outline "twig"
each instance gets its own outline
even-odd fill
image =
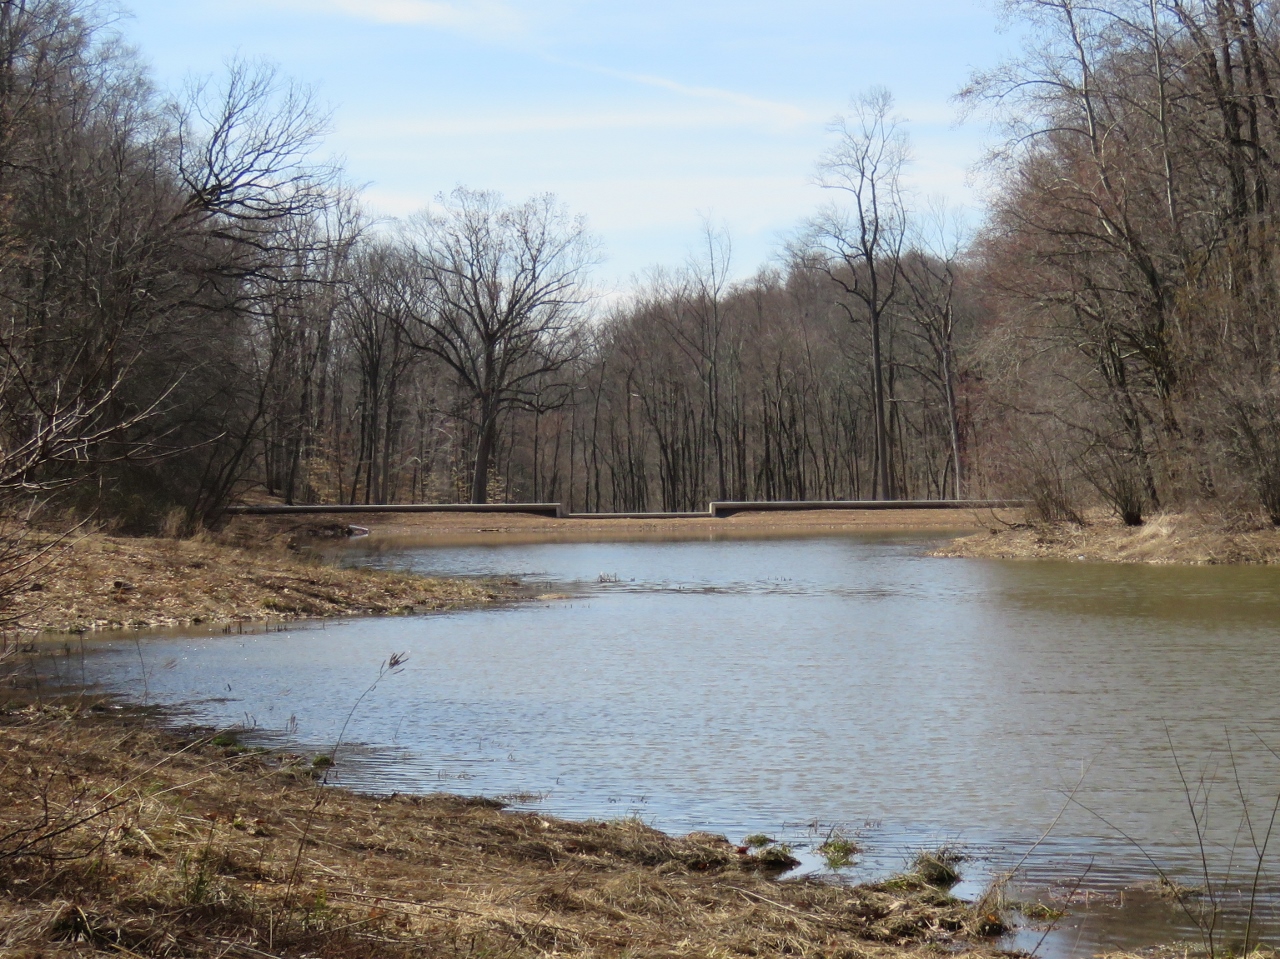
[[[376,678],[357,699],[350,710],[329,755],[330,765],[321,780],[315,801],[310,809],[300,837],[297,851],[286,889],[285,902],[286,908],[290,907],[294,889],[300,868],[304,848],[317,814],[327,795],[323,787],[328,784],[329,771],[334,763],[337,751],[343,741],[347,729],[356,710],[365,698],[372,693],[385,677],[398,673],[408,657],[406,653],[393,653],[380,667]]]
[[[1183,787],[1184,794],[1196,833],[1197,845],[1206,892],[1210,900],[1211,916],[1207,929],[1202,923],[1200,927],[1207,940],[1207,947],[1210,957],[1216,956],[1215,937],[1218,914],[1217,902],[1213,889],[1212,877],[1207,858],[1205,829],[1196,811],[1194,799],[1172,740],[1171,731],[1166,721],[1165,730],[1172,757]],[[1208,790],[1204,788],[1202,775],[1200,783],[1200,791],[1204,793],[1204,802],[1208,803]]]
[[[1061,914],[1052,919],[1035,946],[1031,951],[1032,956],[1038,955],[1039,950],[1065,914],[1065,909]],[[1071,891],[1067,896],[1065,901],[1068,905],[1077,892],[1094,865],[1095,860],[1092,856],[1087,866],[1077,879]]]

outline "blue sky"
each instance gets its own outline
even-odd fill
[[[980,203],[969,176],[989,133],[980,121],[956,127],[952,97],[973,70],[998,63],[1013,41],[998,28],[994,0],[791,0],[699,0],[617,3],[580,0],[124,0],[123,33],[139,47],[161,84],[176,87],[187,75],[217,72],[232,55],[269,58],[291,76],[312,85],[334,112],[328,148],[343,158],[351,179],[366,186],[366,204],[375,213],[399,216],[419,209],[458,184],[501,191],[513,200],[550,190],[587,218],[608,255],[597,276],[604,287],[622,288],[653,264],[678,265],[695,246],[704,216],[731,233],[734,274],[747,275],[775,255],[784,236],[824,199],[809,177],[826,140],[825,125],[857,91],[881,84],[894,92],[915,144],[910,181],[920,195],[942,194],[978,215]]]

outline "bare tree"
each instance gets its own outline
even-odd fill
[[[407,235],[412,246],[412,272],[407,330],[412,345],[446,362],[470,400],[476,436],[470,497],[472,503],[485,503],[500,420],[507,411],[545,409],[565,401],[564,391],[548,390],[547,378],[563,370],[572,359],[570,332],[589,299],[585,279],[596,258],[596,245],[582,218],[570,216],[552,195],[543,195],[515,205],[507,205],[498,193],[457,188],[436,210],[428,210],[412,219]]]
[[[804,253],[805,262],[828,277],[844,295],[839,302],[851,322],[869,324],[871,343],[871,367],[878,498],[895,498],[888,422],[884,346],[886,317],[899,292],[899,261],[906,237],[907,217],[901,176],[910,153],[906,135],[893,111],[893,98],[886,89],[873,89],[853,99],[849,116],[837,116],[830,127],[837,140],[819,160],[817,182],[825,189],[839,192],[841,200],[828,205],[812,220]]]
[[[916,227],[912,254],[901,258],[902,277],[907,293],[906,308],[913,321],[906,329],[922,343],[929,363],[917,371],[935,386],[942,398],[952,461],[952,491],[955,499],[963,498],[964,486],[957,376],[956,334],[957,330],[957,288],[960,272],[959,259],[965,248],[965,241],[954,214],[938,201]]]

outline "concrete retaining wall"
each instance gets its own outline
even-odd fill
[[[1008,500],[899,500],[895,501],[732,501],[712,502],[706,512],[596,513],[568,513],[561,504],[411,504],[263,505],[232,507],[227,512],[231,515],[326,515],[385,513],[498,513],[535,515],[566,519],[654,519],[721,518],[744,512],[782,512],[832,510],[880,511],[895,510],[1012,509],[1025,507],[1025,502]]]

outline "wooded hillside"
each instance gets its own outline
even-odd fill
[[[370,220],[339,169],[317,160],[326,124],[308,92],[261,63],[232,62],[224,74],[175,93],[155,89],[137,55],[81,0],[0,0],[0,488],[15,511],[36,501],[132,529],[186,530],[217,522],[229,503],[263,494],[290,502],[561,501],[578,511],[699,510],[711,499],[1031,497],[1044,517],[1074,520],[1101,503],[1132,524],[1158,509],[1208,501],[1280,519],[1280,418],[1274,218],[1280,126],[1280,22],[1272,5],[1240,0],[1015,1],[1008,8],[1027,38],[1021,57],[975,78],[961,98],[980,117],[997,116],[1004,133],[987,169],[991,206],[980,231],[903,187],[911,149],[888,92],[862,93],[835,123],[814,174],[831,201],[802,220],[774,265],[736,283],[730,238],[708,225],[703,247],[619,298],[598,297],[590,273],[602,254],[586,223],[549,195],[518,201],[460,186],[400,224]]]

